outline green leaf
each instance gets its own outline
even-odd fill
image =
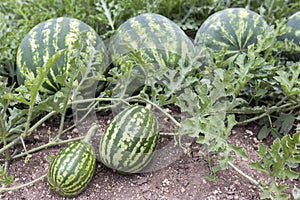
[[[190,88],[186,88],[182,94],[177,98],[178,100],[176,103],[176,105],[180,107],[182,112],[186,112],[187,113],[191,116],[193,116],[199,112],[199,111],[203,110],[203,106],[202,108],[200,104],[199,106],[199,101],[201,101],[199,98],[200,94],[199,96]]]
[[[292,71],[288,71],[288,72],[282,70],[277,72],[278,76],[274,77],[274,79],[278,81],[280,84],[287,97],[295,96],[300,94],[300,87],[299,89],[300,81],[299,75],[300,73],[300,66],[299,62],[287,67]]]
[[[263,188],[263,192],[261,196],[262,199],[268,198],[277,199],[288,199],[290,196],[283,191],[288,188],[286,185],[281,185],[277,183],[277,179],[282,180],[288,179],[290,180],[299,178],[299,172],[293,171],[289,164],[291,162],[300,163],[299,151],[300,139],[300,131],[291,136],[286,135],[280,139],[276,138],[270,148],[262,144],[258,144],[258,149],[256,152],[259,157],[262,161],[257,161],[249,164],[250,167],[266,174],[271,177],[271,179],[267,186]]]
[[[13,176],[8,176],[3,166],[0,166],[0,182],[3,186],[7,186],[14,183],[14,181]]]
[[[267,169],[266,171],[265,168],[262,164],[263,163],[257,162],[254,162],[247,164],[252,168],[260,172],[264,172],[267,173]]]
[[[211,169],[213,173],[215,173],[221,170],[223,170],[227,168],[227,162],[225,161],[224,163],[224,159],[221,159],[221,164],[211,167],[213,168]]]
[[[268,147],[260,143],[258,145],[258,150],[256,152],[258,156],[262,159],[268,160],[267,159],[269,158],[267,148]]]
[[[239,146],[229,145],[230,151],[231,149],[234,153],[235,152],[236,155],[241,157],[245,159],[249,158],[248,157],[247,153],[244,151],[243,147]]]
[[[288,134],[291,130],[293,126],[293,124],[295,120],[295,116],[291,114],[283,114],[285,113],[281,114],[277,120],[273,123],[273,127],[277,129],[279,133],[284,135]]]
[[[7,100],[14,101],[25,104],[25,105],[29,105],[30,103],[25,97],[20,94],[14,93],[7,93],[3,95],[3,98]]]
[[[276,182],[272,182],[269,186],[264,187],[264,188],[261,195],[261,199],[266,199],[283,200],[288,200],[290,196],[290,194],[287,194],[283,192],[287,189],[288,189],[288,186],[286,185],[278,185]]]
[[[278,129],[272,128],[271,130],[271,134],[272,134],[274,138],[282,138],[282,135],[276,130]]]
[[[54,94],[49,96],[46,98],[42,100],[35,106],[35,110],[38,111],[46,111],[48,112],[55,111],[58,113],[63,113],[64,111],[65,104],[69,96],[67,94],[71,93],[70,92],[70,89],[68,89],[65,87],[62,88],[62,89]]]
[[[29,89],[30,95],[30,105],[32,105],[35,103],[36,99],[39,95],[39,91],[42,85],[47,78],[47,75],[54,64],[61,56],[63,54],[67,51],[65,50],[61,50],[58,52],[46,61],[42,67],[37,67],[36,71],[36,75],[35,79],[29,80],[25,80],[25,86]]]
[[[215,179],[217,179],[215,175],[213,174],[205,174],[205,176],[204,177],[208,180],[214,182],[218,181]]]
[[[295,171],[291,169],[289,168],[291,167],[286,167],[283,171],[281,177],[282,179],[286,179],[287,178],[292,180],[293,179],[297,179],[299,175],[299,172]]]
[[[263,139],[267,138],[271,131],[270,127],[268,125],[264,125],[260,130],[258,133],[257,137],[259,140],[263,140]]]
[[[269,90],[260,88],[256,91],[255,95],[256,97],[260,97],[263,96],[269,92],[267,91]]]

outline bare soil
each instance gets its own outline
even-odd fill
[[[207,200],[228,199],[251,200],[259,199],[260,190],[231,168],[218,172],[216,181],[211,181],[205,178],[210,172],[209,163],[215,164],[215,159],[210,162],[200,153],[204,148],[192,140],[188,150],[167,166],[153,171],[131,175],[121,175],[104,166],[98,161],[94,176],[84,192],[77,197],[67,198],[62,197],[49,189],[46,178],[31,185],[20,189],[6,192],[0,195],[0,199],[19,200],[54,199],[88,199],[131,200],[142,199],[161,200],[165,199],[176,200]],[[35,152],[26,164],[24,157],[12,161],[9,168],[9,175],[13,175],[16,185],[29,182],[47,173],[49,162],[49,155],[54,156],[66,145],[61,145]],[[235,164],[242,170],[250,176],[257,180],[264,180],[268,178],[248,167],[247,162],[257,160],[255,152],[257,148],[257,144],[261,142],[256,139],[259,128],[257,125],[253,124],[246,127],[235,127],[230,137],[229,142],[236,145],[243,146],[249,157],[248,161],[237,158]],[[46,143],[58,132],[59,125],[58,121],[53,120],[41,126],[29,137],[25,140],[28,150]],[[103,131],[105,127],[111,119],[111,115],[100,115],[99,118],[99,132]],[[174,127],[169,121],[162,121],[161,131],[166,132]],[[76,128],[63,135],[63,139],[75,137],[79,134]],[[162,137],[160,141],[160,146],[169,142],[173,138],[169,137]],[[299,180],[289,181],[290,189],[295,186],[300,187]],[[73,120],[66,120],[66,127],[71,126]],[[17,145],[14,150],[20,151],[23,149],[21,145]],[[271,143],[273,138],[268,138],[264,143]],[[175,155],[169,154],[170,158]]]

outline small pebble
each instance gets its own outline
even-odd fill
[[[74,128],[72,131],[73,133],[78,134],[78,132],[79,132],[77,128]]]
[[[187,190],[186,189],[182,187],[181,189],[181,193],[183,193]]]
[[[34,135],[34,139],[37,140],[41,139],[40,138],[39,135]]]
[[[246,130],[245,132],[250,135],[251,135],[255,134],[250,130]]]

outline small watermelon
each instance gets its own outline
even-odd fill
[[[101,73],[105,71],[107,67],[107,57],[105,45],[98,34],[90,26],[79,20],[72,18],[60,17],[58,18],[50,19],[39,24],[34,27],[25,36],[21,42],[17,52],[17,80],[19,85],[23,85],[25,80],[31,80],[35,78],[37,67],[42,67],[46,61],[59,51],[65,49],[67,50],[52,67],[48,75],[48,79],[44,83],[41,91],[49,94],[57,92],[61,87],[61,85],[57,83],[57,76],[61,75],[68,71],[72,66],[69,57],[74,54],[74,50],[80,46],[80,58],[82,63],[86,64],[92,60],[90,54],[91,46],[95,49],[96,55],[94,55],[93,60],[95,63],[96,71]]]
[[[226,58],[235,57],[246,52],[249,45],[257,43],[257,36],[264,33],[267,29],[268,25],[262,17],[258,14],[254,12],[247,9],[241,8],[228,8],[217,12],[210,16],[200,27],[197,32],[195,39],[195,45],[203,45],[213,50],[219,51],[226,48]]]
[[[158,123],[152,112],[148,109],[142,106],[131,106],[118,113],[107,127],[100,140],[99,152],[100,154],[100,159],[103,164],[112,169],[124,174],[137,173],[143,169],[151,160],[157,145],[159,136],[158,127]]]
[[[288,19],[286,23],[287,30],[286,33],[278,38],[279,40],[283,41],[286,39],[291,41],[295,44],[300,47],[300,11],[298,12],[297,12],[288,18]],[[284,52],[284,56],[288,58],[289,60],[294,61],[299,61],[300,59],[300,54],[299,50],[298,52],[293,49],[292,49],[288,52]]]
[[[59,193],[60,195],[68,197],[71,196],[75,196],[81,193],[86,187],[91,179],[93,175],[96,163],[96,157],[95,152],[93,148],[90,144],[90,140],[92,139],[98,128],[98,125],[93,125],[89,130],[85,137],[82,141],[77,141],[72,143],[68,145],[58,153],[51,163],[48,172],[47,176],[49,185],[51,189]]]

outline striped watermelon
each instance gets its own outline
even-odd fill
[[[247,52],[247,49],[249,45],[257,43],[257,36],[264,33],[267,29],[268,25],[262,17],[256,13],[247,9],[241,8],[228,8],[221,11],[215,13],[208,18],[200,27],[197,32],[195,39],[195,45],[203,45],[213,50],[219,51],[226,48],[226,58],[232,57],[234,59],[239,55]]]
[[[100,140],[99,152],[101,162],[108,167],[121,173],[127,174],[130,173],[136,173],[143,169],[150,161],[156,148],[159,136],[158,129],[158,123],[151,111],[144,107],[140,106],[132,106],[122,111],[113,118],[112,122],[107,127],[103,135]]]
[[[109,50],[110,59],[114,66],[120,67],[121,66],[127,65],[132,62],[141,77],[141,79],[144,84],[146,73],[151,76],[151,71],[165,67],[175,69],[181,66],[187,66],[189,63],[189,55],[193,53],[193,49],[194,47],[192,42],[184,32],[172,21],[162,15],[149,13],[145,13],[129,19],[119,26],[115,34],[110,41]],[[141,67],[141,61],[147,64],[147,69]],[[136,59],[137,54],[143,60]]]
[[[57,76],[61,75],[68,71],[72,66],[69,57],[74,56],[76,48],[80,47],[80,58],[82,63],[87,65],[87,64],[91,59],[91,49],[95,48],[97,52],[93,59],[96,63],[97,72],[104,72],[107,65],[107,56],[104,44],[99,35],[89,26],[83,22],[73,18],[61,17],[48,20],[37,25],[26,35],[21,42],[17,52],[17,80],[19,85],[24,84],[24,81],[34,79],[36,75],[36,67],[42,67],[45,62],[60,50],[67,49],[67,53],[61,56],[58,60],[52,67],[44,84],[41,91],[50,94],[60,90],[61,86],[57,82]]]
[[[57,192],[63,196],[75,196],[82,192],[86,187],[88,183],[91,179],[95,168],[96,157],[93,147],[88,143],[97,130],[97,124],[91,127],[84,140],[71,143],[58,153],[52,162],[48,170],[48,183],[51,189]]]
[[[278,39],[283,41],[286,39],[291,41],[295,44],[300,47],[300,11],[298,12],[297,12],[288,18],[288,19],[286,23],[287,30],[286,28],[286,33],[278,38]],[[295,61],[299,61],[300,59],[300,52],[293,49],[292,48],[289,52],[285,52],[284,55],[290,60]]]

